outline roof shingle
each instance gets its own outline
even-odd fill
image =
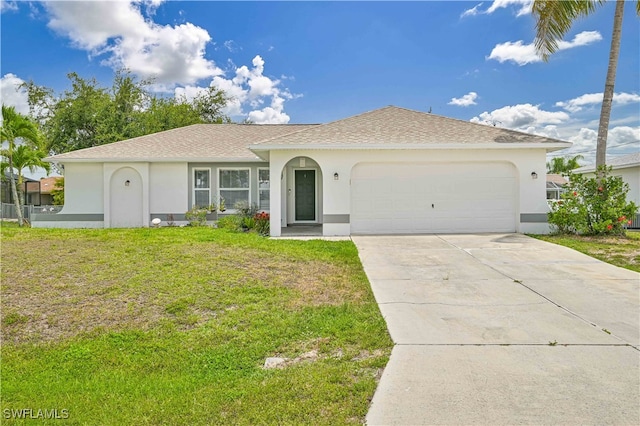
[[[280,146],[297,146],[314,145],[319,146],[380,145],[408,145],[506,143],[569,143],[564,141],[492,126],[455,119],[393,106],[389,106],[344,119],[317,126],[262,142],[259,144],[271,147]]]
[[[182,160],[187,161],[198,160],[235,161],[259,161],[258,157],[246,148],[250,145],[271,138],[315,126],[311,125],[200,124],[183,127],[131,139],[65,153],[47,158],[47,160],[63,162],[67,160],[135,161],[171,161]]]
[[[233,124],[198,124],[170,130],[123,141],[66,153],[46,158],[50,161],[158,161],[261,161],[255,153],[272,149],[293,147],[298,148],[326,147],[331,148],[364,146],[369,147],[413,147],[442,145],[513,144],[544,144],[550,151],[570,146],[570,142],[434,115],[393,106],[389,106],[344,119],[321,125],[255,125]]]

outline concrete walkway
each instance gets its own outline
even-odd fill
[[[569,249],[516,234],[487,234],[481,235],[359,236],[353,238],[395,345],[366,417],[368,425],[472,424],[640,424],[640,274],[609,265]]]

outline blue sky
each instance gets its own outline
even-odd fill
[[[141,78],[155,77],[154,91],[191,96],[213,83],[235,98],[226,111],[235,120],[251,119],[258,123],[309,123],[328,122],[388,105],[394,105],[436,114],[560,138],[575,144],[561,155],[581,153],[588,163],[594,157],[598,118],[610,43],[614,1],[610,2],[593,15],[576,23],[561,45],[563,49],[545,63],[535,56],[531,46],[535,32],[529,1],[502,0],[479,2],[440,1],[390,2],[321,2],[115,1],[35,2],[2,0],[1,50],[2,101],[26,112],[26,97],[15,85],[30,80],[60,92],[68,87],[67,73],[76,72],[84,77],[95,77],[107,87],[111,83],[114,70],[125,66]],[[627,2],[609,141],[609,155],[619,155],[640,150],[640,25],[633,2]]]

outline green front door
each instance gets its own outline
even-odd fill
[[[316,221],[315,173],[315,170],[295,170],[295,221]]]

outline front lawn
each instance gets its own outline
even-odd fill
[[[248,234],[236,234],[209,228],[171,228],[124,230],[65,230],[23,229],[3,225],[1,238],[2,258],[2,332],[1,411],[4,425],[12,422],[5,415],[13,410],[37,417],[39,410],[55,410],[74,424],[334,424],[363,423],[381,371],[388,359],[392,344],[357,255],[356,247],[350,242],[271,240]],[[262,369],[266,357],[288,358],[283,368]]]
[[[608,263],[638,272],[640,272],[640,232],[634,232],[628,231],[625,237],[593,237],[569,235],[534,235],[535,238],[561,245],[568,247]]]

